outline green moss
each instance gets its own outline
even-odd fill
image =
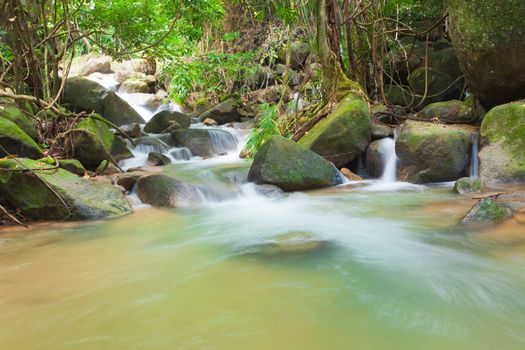
[[[11,121],[17,125],[29,136],[34,140],[38,140],[38,133],[31,121],[22,111],[17,108],[12,106],[4,107],[0,107],[0,116]]]
[[[40,158],[43,156],[42,151],[36,142],[23,131],[18,125],[7,119],[0,117],[0,144],[9,154],[23,156],[21,157]],[[7,156],[4,151],[0,149],[0,156]]]
[[[346,96],[329,115],[318,123],[304,136],[298,142],[300,145],[313,151],[331,161],[338,167],[343,166],[350,162],[359,154],[365,151],[370,141],[371,129],[371,120],[367,103],[359,97],[352,94]]]
[[[417,114],[418,119],[419,118],[425,119],[430,121],[434,118],[438,118],[441,122],[453,122],[466,123],[471,122],[473,118],[471,109],[466,104],[461,101],[457,100],[448,101],[440,102],[433,103],[427,106]]]

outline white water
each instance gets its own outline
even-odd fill
[[[479,167],[478,150],[478,133],[472,133],[472,148],[470,162],[470,177],[473,178],[477,178],[478,176]]]

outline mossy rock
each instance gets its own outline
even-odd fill
[[[171,162],[170,158],[160,153],[156,152],[150,152],[147,159],[149,164],[153,166],[162,166],[170,164]]]
[[[483,120],[480,131],[481,136],[482,148],[479,154],[480,164],[480,176],[488,182],[521,182],[525,181],[525,100],[524,100],[495,107],[489,111]]]
[[[294,69],[299,70],[303,68],[310,53],[310,48],[307,42],[301,41],[293,41],[291,45],[291,55],[290,66]],[[280,63],[286,63],[286,56],[287,48],[283,47],[280,51],[278,57]]]
[[[452,100],[450,101],[438,102],[430,104],[417,113],[418,118],[430,121],[435,118],[444,123],[461,123],[466,124],[475,121],[476,117],[474,116],[470,107],[469,107],[463,102],[459,100]]]
[[[34,170],[38,177],[34,173],[27,171],[0,172],[0,192],[11,206],[20,209],[23,215],[36,220],[60,220],[64,219],[71,220],[112,218],[131,213],[132,209],[124,195],[115,187],[106,183],[89,181],[65,170],[60,168],[51,170]],[[0,160],[0,168],[16,170],[21,170],[25,167],[33,169],[42,169],[49,168],[48,163],[20,158],[23,167],[16,161],[12,159]],[[67,205],[71,212],[65,207],[62,201]],[[62,200],[58,198],[57,193]]]
[[[461,222],[463,224],[484,223],[497,222],[503,220],[508,219],[512,217],[512,210],[508,207],[499,203],[495,200],[491,198],[483,198],[476,203],[467,214]]]
[[[240,122],[242,116],[239,111],[240,101],[236,98],[231,98],[220,103],[204,113],[199,117],[201,121],[203,121],[208,118],[215,120],[219,125],[235,122]]]
[[[79,176],[83,176],[86,174],[86,170],[80,161],[79,161],[75,159],[64,159],[59,161],[59,167]]]
[[[84,165],[91,170],[96,169],[102,161],[107,160],[112,161],[113,159],[116,161],[133,157],[133,155],[120,139],[115,137],[101,116],[96,115],[81,120],[75,127],[73,142],[73,148],[74,156]]]
[[[167,129],[175,125],[178,125],[177,129],[185,129],[189,127],[191,123],[191,119],[189,116],[179,112],[166,110],[163,110],[153,116],[150,121],[146,124],[144,128],[144,132],[151,133],[160,133],[167,132]]]
[[[320,121],[305,135],[298,142],[300,145],[311,150],[329,160],[339,168],[349,163],[358,155],[366,150],[371,138],[371,119],[367,103],[359,97],[350,94],[340,101],[332,113]]]
[[[201,98],[195,101],[193,110],[199,114],[205,113],[205,112],[209,110],[213,107],[209,101],[205,98]]]
[[[138,80],[126,80],[121,84],[119,88],[119,92],[124,93],[147,93],[149,92],[149,88],[147,82]]]
[[[272,136],[269,140],[265,142],[256,154],[248,175],[248,180],[260,184],[270,184],[275,185],[286,191],[298,191],[327,187],[343,183],[338,171],[333,164],[329,162],[322,157],[292,141],[280,136]]]
[[[466,178],[461,178],[457,180],[454,184],[453,191],[459,194],[477,193],[482,192],[485,188],[485,183],[482,179],[465,177]]]
[[[19,109],[13,106],[1,107],[0,105],[0,117],[10,120],[14,123],[21,129],[30,137],[34,140],[38,140],[38,133],[36,129],[30,119]]]
[[[392,85],[388,84],[390,85],[385,85],[384,89],[385,97],[388,103],[392,105],[410,108],[420,105],[421,99],[420,97],[414,94],[409,86],[396,85]]]
[[[525,1],[519,0],[448,0],[447,4],[450,22],[449,30],[453,45],[469,88],[485,107],[489,108],[525,97],[525,56],[522,52],[525,52],[525,21]]]
[[[0,143],[7,153],[0,149],[0,156],[15,155],[22,157],[34,158],[37,159],[42,157],[43,153],[39,145],[18,126],[10,120],[0,117]]]
[[[431,123],[408,120],[403,126],[396,142],[396,152],[399,159],[399,165],[398,176],[400,180],[416,183],[425,183],[449,181],[453,181],[467,174],[470,159],[471,143],[471,132],[459,126],[448,126]]]
[[[449,99],[458,99],[460,96],[461,82],[456,78],[452,77],[446,73],[433,68],[420,67],[411,73],[409,80],[410,89],[421,98],[425,97],[425,101],[428,101],[428,103],[437,102]]]
[[[462,74],[458,59],[452,47],[448,48],[429,52],[427,66],[438,71],[446,74],[454,80],[460,79],[462,83]]]

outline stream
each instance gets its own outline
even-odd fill
[[[169,150],[173,162],[165,171],[202,187],[201,202],[175,209],[158,209],[141,204],[132,193],[136,213],[115,220],[71,223],[48,222],[35,224],[29,229],[4,227],[0,234],[0,344],[7,349],[339,349],[525,349],[525,227],[511,220],[498,226],[471,228],[456,224],[475,202],[469,197],[452,194],[450,183],[423,186],[396,182],[394,139],[385,140],[381,153],[388,159],[381,179],[347,183],[329,189],[271,197],[260,194],[254,185],[245,182],[250,163],[237,157],[245,137],[243,130],[229,129],[235,143],[217,140],[217,147],[227,147],[226,155],[205,159],[187,155],[178,158]],[[136,158],[124,167],[139,166],[149,149],[133,149]],[[279,239],[292,236],[284,243]]]

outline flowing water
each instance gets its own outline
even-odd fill
[[[473,199],[452,194],[450,186],[418,186],[396,182],[389,161],[383,179],[310,192],[271,197],[261,196],[254,185],[245,182],[249,163],[236,157],[244,136],[231,130],[235,145],[227,135],[216,142],[218,146],[237,149],[219,157],[178,159],[165,170],[201,188],[201,202],[187,208],[157,209],[143,205],[132,195],[136,213],[115,220],[96,222],[34,224],[31,229],[3,228],[0,233],[0,348],[21,350],[102,349],[496,349],[525,349],[525,226],[514,221],[476,231],[456,224],[474,203]],[[384,145],[395,171],[395,150],[390,140]]]
[[[478,176],[479,169],[478,148],[479,137],[477,132],[473,133],[472,134],[472,147],[470,159],[470,177],[473,178],[477,178]]]

